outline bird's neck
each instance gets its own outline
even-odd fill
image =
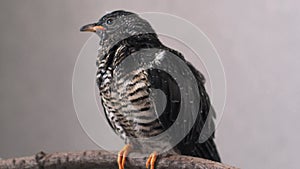
[[[120,62],[122,59],[137,51],[141,49],[150,48],[161,48],[164,46],[163,45],[160,41],[155,33],[149,33],[145,34],[142,34],[131,36],[120,41],[116,42],[112,39],[102,42],[102,46],[99,50],[99,54],[97,60],[98,64],[103,63],[105,63],[106,67],[113,66]]]

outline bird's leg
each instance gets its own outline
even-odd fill
[[[158,155],[157,152],[153,151],[155,152],[152,152],[146,162],[146,168],[148,169],[150,165],[150,169],[154,169],[155,167],[155,163]]]
[[[118,163],[119,169],[124,169],[126,158],[126,157],[129,153],[130,149],[131,151],[132,146],[130,144],[126,144],[120,152],[119,150],[118,157],[118,161],[117,159]]]

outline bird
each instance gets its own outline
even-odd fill
[[[168,153],[173,153],[177,154],[203,158],[219,162],[221,161],[214,139],[214,131],[204,143],[199,141],[201,131],[204,127],[206,121],[208,121],[208,128],[215,131],[215,125],[213,121],[215,113],[205,88],[205,76],[199,71],[188,61],[184,57],[180,52],[170,48],[163,44],[149,22],[133,12],[122,10],[116,10],[104,15],[99,21],[82,26],[80,31],[96,33],[100,39],[97,59],[96,60],[97,69],[96,80],[105,116],[109,124],[116,134],[122,138],[126,144],[123,149],[119,151],[117,160],[119,169],[124,169],[126,158],[130,152],[136,149],[158,149],[172,144],[172,136],[169,135],[163,138],[155,144],[140,146],[139,138],[150,138],[161,134],[174,125],[180,109],[183,95],[180,91],[180,87],[176,80],[167,72],[148,65],[151,64],[161,64],[175,70],[178,66],[167,63],[146,62],[145,60],[154,58],[154,61],[159,61],[160,58],[167,58],[171,60],[179,60],[183,62],[191,73],[190,77],[195,79],[196,90],[191,92],[197,97],[196,101],[190,107],[197,108],[195,122],[186,122],[192,126],[187,133]],[[158,114],[158,97],[153,96],[154,89],[161,90],[165,96],[166,104],[165,108],[161,114]],[[160,154],[156,151],[150,153],[146,162],[146,168],[154,169],[156,160]],[[130,61],[128,66],[129,72],[119,67],[129,58]],[[189,78],[179,73],[178,77]],[[137,61],[137,66],[129,66]],[[213,111],[213,116],[209,116],[209,111]],[[177,124],[181,130],[183,124]]]

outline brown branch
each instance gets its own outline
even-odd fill
[[[0,160],[0,169],[80,169],[94,169],[98,168],[105,169],[119,169],[116,161],[117,157],[116,154],[112,153],[102,150],[93,150],[91,151],[77,152],[63,153],[63,152],[47,154],[41,152],[33,156]],[[204,159],[186,156],[177,155],[173,155],[167,157],[159,158],[156,163],[156,169],[165,169],[169,168],[176,169],[236,169],[234,167]],[[145,169],[145,158],[129,158],[126,163],[125,168],[136,169]]]

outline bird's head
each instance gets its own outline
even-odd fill
[[[93,32],[97,34],[100,38],[100,45],[104,46],[111,47],[120,41],[132,36],[137,35],[150,33],[154,33],[154,31],[149,23],[134,13],[121,10],[117,10],[107,14],[102,17],[98,22],[89,24],[86,25],[81,28],[80,31],[87,32]]]

